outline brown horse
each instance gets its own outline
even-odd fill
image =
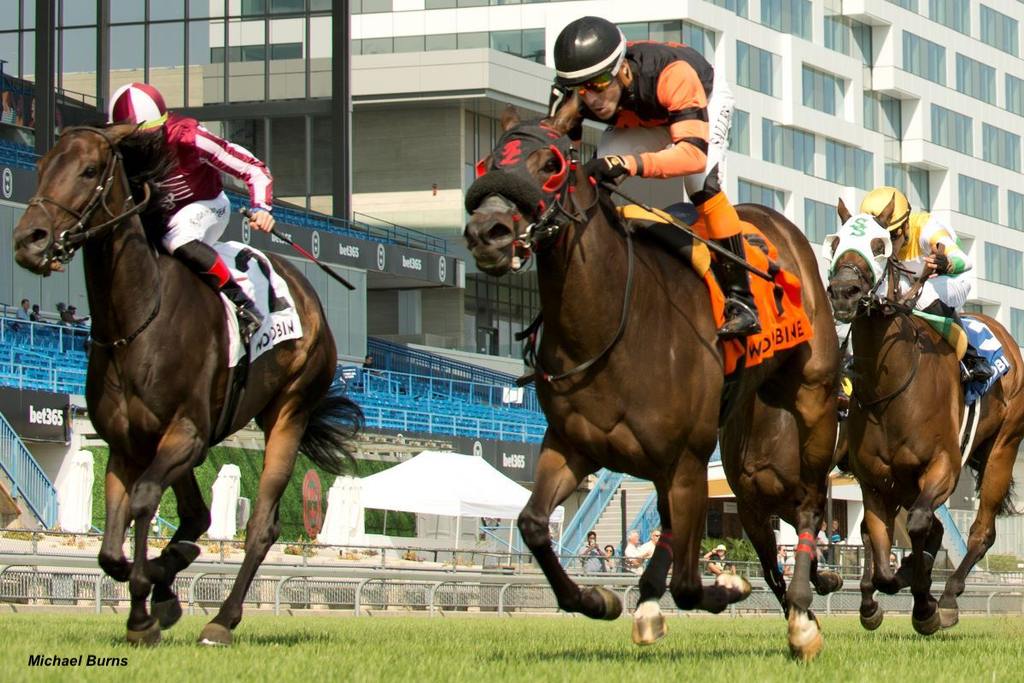
[[[985,315],[970,315],[985,322],[1002,344],[1012,369],[980,400],[980,419],[970,452],[962,455],[959,433],[967,414],[956,352],[924,320],[908,314],[908,307],[899,301],[896,286],[899,276],[885,229],[892,212],[892,203],[877,219],[868,215],[851,217],[841,200],[837,208],[843,227],[835,240],[829,290],[837,320],[852,323],[854,393],[848,423],[849,463],[862,488],[865,513],[862,531],[869,540],[862,583],[861,622],[869,631],[879,627],[884,613],[874,598],[875,589],[891,594],[910,584],[914,596],[913,627],[924,636],[958,622],[957,596],[963,592],[966,575],[995,541],[995,516],[1009,505],[1013,466],[1024,431],[1024,374],[1018,346],[1002,325]],[[947,582],[937,606],[930,593],[932,564],[943,539],[943,528],[934,514],[955,489],[964,459],[977,472],[980,495],[979,511],[970,531],[967,554]],[[907,526],[913,549],[912,557],[895,573],[888,564],[895,516],[900,506],[908,511]],[[853,248],[853,231],[861,235],[860,248]],[[886,283],[885,296],[875,293]]]
[[[98,563],[113,579],[130,582],[131,606],[126,628],[128,642],[152,644],[181,616],[181,608],[172,588],[174,577],[200,554],[195,540],[210,526],[210,515],[192,470],[204,460],[227,392],[227,339],[224,308],[218,296],[176,259],[159,254],[147,238],[139,213],[157,204],[153,182],[166,171],[162,135],[139,133],[132,124],[100,128],[77,127],[64,132],[56,146],[40,161],[38,191],[13,232],[18,264],[44,276],[81,247],[85,258],[85,276],[93,321],[86,394],[90,420],[111,449],[106,478],[106,524]],[[255,416],[266,436],[266,452],[257,499],[247,527],[244,560],[231,592],[214,618],[201,632],[200,643],[228,644],[241,617],[243,599],[259,566],[279,532],[278,505],[300,450],[327,470],[338,472],[362,418],[358,407],[345,397],[328,393],[336,365],[336,348],[316,294],[302,275],[282,259],[273,259],[275,267],[288,284],[304,327],[301,339],[284,342],[260,357],[250,370],[248,384],[230,431],[237,430]],[[174,488],[181,525],[157,559],[147,559],[147,531],[166,487]],[[135,521],[135,562],[126,560],[122,548],[128,521]],[[145,603],[152,591],[152,616]]]
[[[665,591],[668,566],[674,562],[670,591],[678,607],[718,612],[749,594],[748,582],[728,576],[707,587],[701,584],[699,550],[707,508],[706,466],[722,428],[722,453],[744,511],[744,520],[789,615],[791,648],[798,657],[812,658],[823,646],[817,623],[810,614],[813,555],[799,552],[794,577],[785,595],[768,515],[782,512],[802,534],[813,538],[822,517],[836,431],[835,390],[839,347],[813,253],[798,229],[777,213],[763,207],[744,205],[739,214],[760,228],[778,247],[783,266],[801,277],[815,338],[742,373],[729,414],[722,412],[723,364],[706,285],[691,268],[643,235],[633,237],[616,217],[606,192],[596,190],[566,157],[574,154],[566,134],[576,120],[576,108],[570,105],[542,126],[523,124],[510,112],[503,121],[505,132],[484,175],[468,191],[466,239],[480,270],[499,277],[536,251],[544,327],[537,358],[540,400],[548,421],[533,492],[518,521],[519,530],[549,580],[561,609],[610,620],[621,614],[621,603],[613,593],[598,587],[579,588],[566,574],[551,546],[548,525],[551,512],[590,474],[603,466],[654,481],[663,527],[662,539],[640,582],[640,604],[634,625],[634,641],[653,642],[666,630],[656,602]]]

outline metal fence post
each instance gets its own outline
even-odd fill
[[[362,593],[363,589],[372,579],[364,579],[357,585],[354,600],[354,616],[361,616]]]
[[[189,615],[193,615],[195,612],[195,588],[198,581],[203,577],[207,575],[207,573],[198,573],[191,579],[188,589],[188,605]]]
[[[826,597],[826,615],[832,615],[832,600],[834,593],[829,593]]]
[[[432,586],[428,594],[428,614],[433,617],[437,609],[434,604],[434,601],[438,588],[448,583],[455,583],[453,582],[435,582]]]
[[[95,586],[95,614],[101,614],[102,608],[102,586],[104,575],[103,573],[97,574]]]
[[[280,601],[281,589],[283,588],[284,584],[297,577],[291,576],[285,576],[280,579],[275,586],[274,597],[274,615],[277,616],[280,614]]]
[[[498,605],[497,610],[499,615],[504,614],[505,600],[505,594],[512,584],[506,583],[500,588],[498,598]]]

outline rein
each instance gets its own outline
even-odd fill
[[[141,202],[135,203],[124,171],[123,155],[104,130],[85,126],[66,129],[62,136],[77,133],[93,133],[103,138],[109,148],[105,163],[109,171],[107,177],[96,186],[84,208],[77,211],[51,198],[38,194],[29,199],[27,206],[38,206],[52,223],[57,223],[46,205],[52,205],[76,219],[78,223],[63,232],[49,247],[44,263],[47,268],[54,260],[64,264],[70,262],[79,248],[87,242],[110,232],[129,218],[142,212],[149,204],[152,194],[149,182],[143,185],[144,196]],[[92,337],[92,343],[99,347],[118,348],[126,346],[143,332],[153,321],[160,311],[162,298],[158,285],[156,304],[148,317],[136,330],[124,337],[108,342]],[[117,215],[108,205],[108,197],[118,176],[126,192],[123,210]],[[94,214],[101,208],[111,219],[97,225],[88,225]]]

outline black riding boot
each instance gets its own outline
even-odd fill
[[[719,256],[712,263],[712,268],[716,278],[726,297],[724,322],[717,332],[720,339],[725,340],[744,338],[761,331],[756,305],[750,289],[748,271],[735,261]],[[714,241],[739,257],[745,259],[742,235],[736,235],[727,239]]]
[[[988,362],[982,357],[969,342],[961,363],[961,379],[963,383],[975,382],[984,383],[991,379],[995,372]],[[940,301],[935,301],[923,309],[924,312],[949,318],[962,329],[966,332],[966,328],[958,312],[951,307]]]
[[[198,240],[193,240],[178,248],[174,254],[204,281],[215,290],[224,294],[235,307],[239,323],[239,332],[243,342],[246,346],[263,324],[263,318],[257,309],[255,304],[245,293],[232,277],[226,264],[217,252],[210,246]]]

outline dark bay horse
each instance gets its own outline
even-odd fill
[[[962,454],[959,435],[966,415],[958,361],[954,350],[923,320],[910,314],[899,301],[898,278],[887,230],[893,204],[877,219],[870,215],[852,216],[840,200],[837,211],[844,225],[828,249],[832,254],[829,291],[837,320],[852,323],[854,393],[847,428],[850,467],[861,484],[864,504],[863,536],[869,539],[862,582],[861,623],[871,631],[881,624],[884,613],[873,596],[876,589],[891,595],[909,584],[914,597],[913,627],[926,636],[958,623],[957,597],[963,592],[967,574],[995,541],[995,517],[1009,506],[1013,467],[1024,431],[1024,369],[1017,344],[1002,325],[986,315],[969,315],[985,322],[1002,344],[1011,368],[981,400],[980,418],[969,454]],[[942,541],[943,529],[934,512],[955,490],[964,461],[977,472],[980,495],[979,511],[969,533],[967,554],[947,582],[938,604],[930,594],[932,564]],[[914,551],[897,572],[888,565],[895,516],[901,507],[908,511],[907,526]]]
[[[130,583],[131,607],[127,623],[127,640],[152,645],[181,615],[181,606],[171,588],[176,575],[200,554],[195,541],[210,526],[210,515],[192,470],[204,460],[227,390],[227,338],[224,307],[217,295],[176,259],[159,254],[147,238],[139,213],[157,203],[160,189],[152,183],[166,172],[162,135],[137,132],[134,125],[118,125],[105,128],[71,128],[39,163],[38,191],[13,232],[17,263],[44,276],[82,248],[94,339],[89,356],[86,396],[90,420],[111,449],[106,478],[106,524],[98,564],[114,579]],[[229,596],[200,636],[200,643],[229,644],[242,613],[242,602],[258,567],[279,533],[278,505],[300,450],[328,471],[339,471],[361,421],[359,407],[343,396],[327,393],[336,367],[336,348],[317,296],[306,279],[284,260],[271,256],[275,267],[288,284],[302,321],[303,337],[283,343],[262,355],[250,369],[248,384],[231,429],[235,431],[255,417],[266,435],[266,450],[257,499],[247,527],[244,559]],[[169,485],[175,492],[181,524],[166,548],[156,559],[147,559],[147,533],[161,496]],[[135,523],[135,561],[126,560],[122,548],[129,520]],[[152,591],[152,616],[145,604]]]
[[[548,422],[531,497],[518,520],[519,529],[554,590],[561,610],[614,620],[623,609],[617,595],[599,587],[580,588],[565,572],[552,548],[548,524],[551,511],[601,466],[654,481],[663,528],[662,538],[640,582],[640,603],[634,621],[634,641],[649,644],[665,633],[664,620],[656,606],[672,564],[671,594],[678,607],[718,612],[749,594],[750,584],[736,576],[723,576],[712,585],[702,586],[699,551],[707,510],[707,464],[722,429],[722,455],[746,524],[773,588],[788,612],[790,648],[797,657],[812,658],[824,644],[816,621],[810,611],[814,552],[799,552],[793,579],[787,591],[778,570],[770,514],[781,514],[806,538],[814,538],[823,515],[836,431],[837,340],[813,253],[799,230],[774,210],[745,204],[739,214],[760,228],[778,247],[783,267],[800,276],[815,338],[744,372],[728,415],[722,413],[723,363],[706,285],[690,267],[642,235],[629,238],[604,191],[595,189],[567,157],[574,153],[565,135],[578,115],[572,104],[541,125],[522,124],[511,111],[503,120],[505,132],[483,173],[467,193],[466,240],[481,271],[500,277],[535,251],[545,327],[538,352],[538,394]],[[840,584],[835,576],[818,580],[819,590],[835,589]]]

